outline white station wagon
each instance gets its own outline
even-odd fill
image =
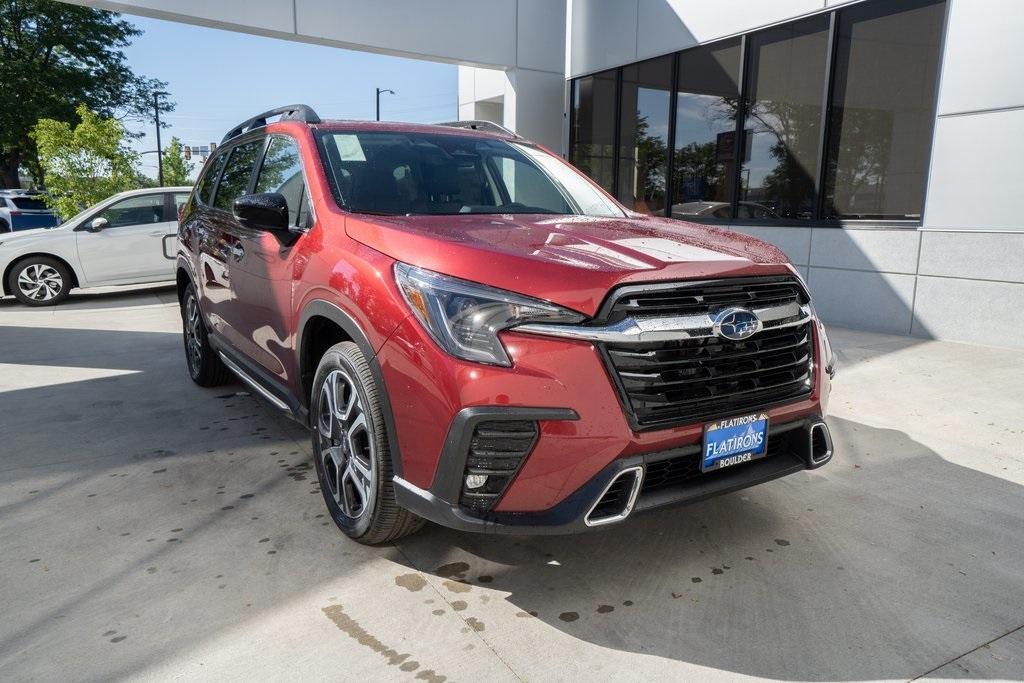
[[[3,295],[12,295],[25,304],[33,306],[54,305],[66,298],[72,288],[141,284],[174,280],[175,266],[173,241],[176,237],[178,208],[189,198],[191,187],[165,187],[130,191],[117,194],[84,211],[56,228],[31,230],[0,235],[0,270]]]

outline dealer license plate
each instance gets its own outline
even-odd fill
[[[762,413],[725,419],[710,423],[705,426],[701,467],[702,472],[713,471],[752,461],[765,456],[767,452],[767,441],[768,419],[767,414]]]

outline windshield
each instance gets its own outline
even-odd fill
[[[320,141],[334,195],[341,206],[356,212],[389,215],[507,214],[511,213],[581,215],[604,217],[624,217],[623,211],[581,175],[558,159],[530,145],[484,138],[446,134],[377,132],[332,132],[321,134]]]

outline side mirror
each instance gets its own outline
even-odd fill
[[[106,218],[102,217],[97,217],[92,220],[88,225],[88,231],[94,233],[99,232],[109,227],[109,222]]]
[[[281,193],[261,193],[241,196],[233,202],[233,214],[243,225],[250,228],[275,232],[280,231],[285,232],[289,231],[289,211],[286,198]]]

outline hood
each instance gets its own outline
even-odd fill
[[[613,219],[581,216],[521,215],[475,215],[368,217],[346,216],[346,230],[352,238],[397,260],[450,275],[540,298],[593,316],[608,291],[619,284],[643,282],[786,273],[790,271],[786,257],[775,247],[748,235],[682,221],[648,217]]]
[[[60,226],[49,228],[38,228],[7,233],[0,234],[0,249],[9,246],[20,246],[34,243],[53,236],[54,234],[66,231]]]

